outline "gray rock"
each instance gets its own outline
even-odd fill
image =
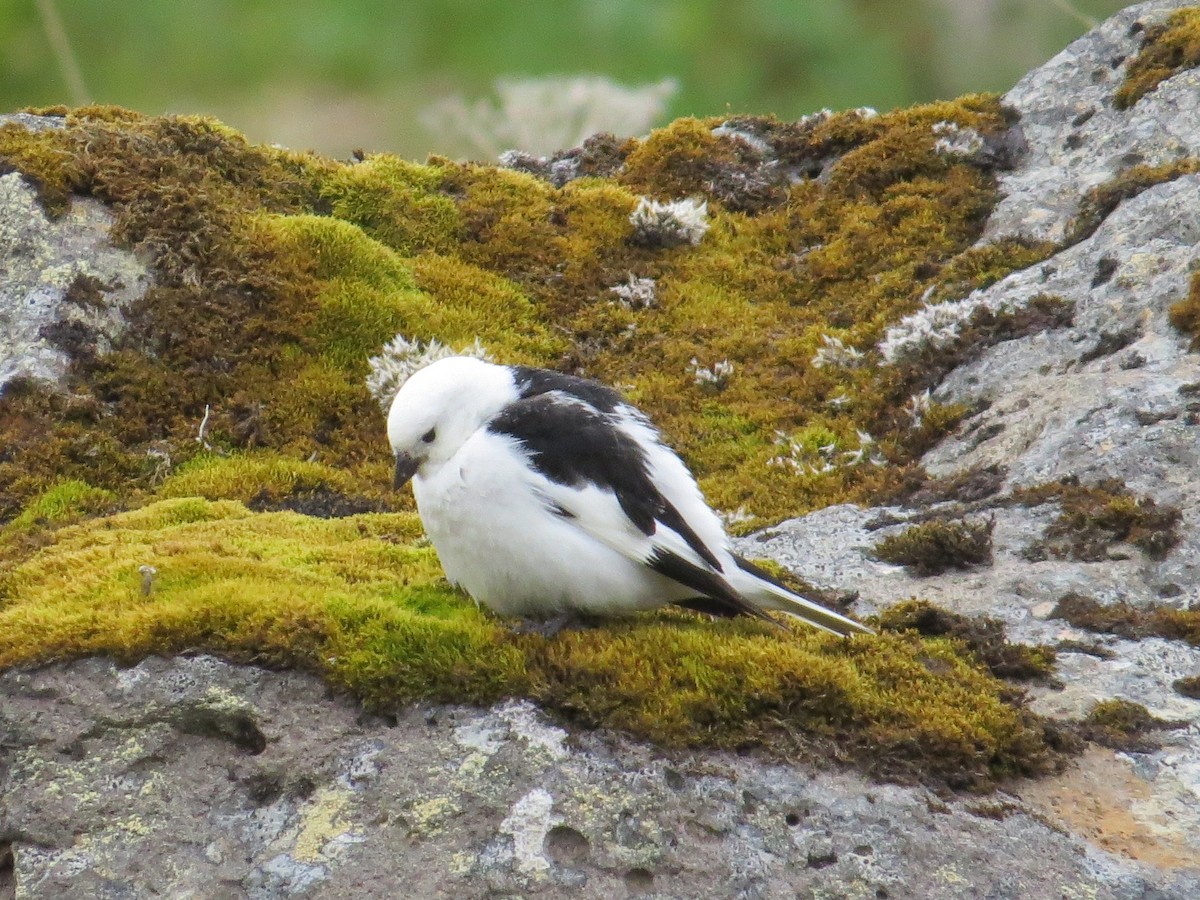
[[[406,710],[394,722],[372,718],[310,676],[264,671],[201,658],[150,659],[129,670],[95,659],[0,676],[4,805],[0,815],[0,840],[12,848],[9,896],[46,897],[469,897],[503,896],[787,898],[798,897],[1094,897],[1103,900],[1197,896],[1200,875],[1166,874],[1091,846],[1057,827],[1015,796],[940,798],[923,789],[872,784],[850,773],[817,772],[754,757],[718,753],[672,754],[601,734],[568,735],[527,703],[509,703],[487,710],[441,707]],[[200,710],[206,728],[188,725]]]
[[[1200,359],[1168,321],[1168,309],[1186,295],[1200,255],[1200,177],[1188,176],[1149,189],[1114,209],[1091,237],[952,306],[922,310],[890,331],[883,349],[901,359],[909,342],[949,343],[955,319],[978,307],[1018,311],[1040,294],[1057,297],[1073,306],[1074,324],[995,345],[949,374],[934,393],[935,400],[983,407],[921,460],[931,476],[948,478],[993,465],[1005,472],[999,493],[985,500],[923,509],[832,507],[741,541],[744,553],[775,558],[815,585],[841,593],[859,592],[859,612],[872,612],[917,595],[962,614],[998,617],[1019,642],[1095,646],[1103,656],[1070,648],[1060,654],[1056,685],[1031,689],[1031,708],[1054,718],[1079,719],[1096,701],[1116,698],[1135,702],[1182,726],[1163,733],[1164,747],[1152,753],[1122,754],[1095,748],[1067,775],[1013,789],[1027,805],[1091,844],[1156,865],[1162,873],[1200,870],[1200,703],[1173,691],[1174,680],[1200,673],[1200,650],[1179,641],[1122,639],[1088,634],[1049,617],[1059,597],[1074,591],[1102,601],[1192,609],[1200,600],[1200,426],[1194,386],[1200,383]],[[1181,3],[1162,2],[1127,9],[1024,79],[1005,99],[1018,110],[1031,151],[1001,185],[1009,193],[989,221],[984,241],[1011,235],[1061,240],[1084,192],[1135,162],[1160,163],[1200,152],[1200,82],[1195,71],[1180,72],[1125,112],[1114,109],[1110,100],[1139,41],[1130,26],[1160,22]],[[1115,478],[1135,494],[1181,510],[1180,543],[1161,560],[1130,546],[1121,546],[1100,562],[1026,557],[1059,512],[1055,504],[1029,509],[1011,502],[1012,490],[1058,480],[1068,475],[1088,484]],[[938,512],[993,517],[993,564],[921,579],[871,556],[878,540]]]
[[[1061,241],[1087,190],[1105,182],[1133,164],[1158,165],[1200,153],[1200,109],[1194,100],[1200,91],[1200,73],[1184,69],[1126,111],[1113,108],[1112,96],[1124,80],[1127,63],[1140,47],[1144,28],[1165,21],[1173,10],[1194,5],[1186,0],[1156,0],[1124,9],[1021,80],[1003,100],[1018,113],[1029,151],[1019,168],[1000,180],[1005,197],[988,221],[986,234],[989,239],[1018,235],[1040,240]]]
[[[0,390],[15,377],[24,376],[58,383],[66,373],[70,358],[52,339],[54,328],[71,325],[99,352],[107,351],[126,323],[121,309],[144,294],[150,283],[146,267],[134,254],[113,247],[107,238],[112,216],[101,202],[77,197],[61,219],[48,219],[33,190],[18,172],[0,176]],[[94,279],[95,295],[86,302],[69,302],[68,291],[80,277]],[[36,117],[4,117],[5,122]]]
[[[1153,752],[1125,753],[1093,747],[1068,771],[985,798],[937,797],[919,788],[871,784],[850,772],[812,770],[749,755],[664,753],[608,734],[566,733],[525,703],[478,710],[436,706],[403,711],[395,721],[371,718],[309,676],[233,666],[208,658],[147,661],[129,670],[96,659],[0,675],[0,897],[264,897],[475,896],[1193,898],[1200,894],[1200,703],[1172,691],[1174,679],[1200,673],[1200,651],[1181,642],[1091,636],[1049,616],[1058,598],[1074,590],[1100,600],[1190,608],[1200,601],[1199,359],[1167,321],[1167,310],[1186,293],[1200,245],[1200,176],[1153,187],[1114,210],[1090,238],[961,302],[1018,310],[1040,294],[1060,297],[1074,308],[1074,324],[994,346],[945,377],[935,399],[987,405],[922,460],[931,474],[946,477],[996,463],[1005,473],[994,497],[928,508],[827,508],[739,542],[744,553],[775,558],[818,586],[859,595],[858,612],[872,612],[917,595],[964,614],[997,616],[1018,641],[1097,647],[1061,651],[1056,684],[1031,688],[1030,704],[1047,716],[1077,719],[1098,699],[1125,698],[1179,723]],[[1178,73],[1128,111],[1113,110],[1111,97],[1140,41],[1130,26],[1160,22],[1183,3],[1166,0],[1127,9],[1022,81],[1005,100],[1019,111],[1030,151],[1001,183],[1006,194],[983,239],[1020,235],[1055,240],[1065,235],[1083,194],[1134,162],[1157,163],[1200,152],[1200,93],[1194,71]],[[19,176],[0,177],[0,200],[31,224],[0,232],[0,254],[38,258],[34,280],[0,279],[3,324],[0,375],[61,376],[65,361],[42,336],[44,326],[81,314],[104,342],[118,333],[121,306],[144,288],[144,271],[131,256],[106,245],[107,213],[81,200],[62,221],[46,221]],[[1058,513],[1054,504],[1029,509],[1011,502],[1011,491],[1066,476],[1121,479],[1133,492],[1182,510],[1181,543],[1161,560],[1124,546],[1100,562],[1026,558]],[[870,555],[877,540],[937,512],[994,519],[992,565],[919,579]],[[115,287],[97,311],[65,309],[62,295],[79,270]],[[895,341],[926,339],[929,312],[899,325]]]

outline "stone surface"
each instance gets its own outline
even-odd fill
[[[664,753],[611,736],[563,732],[527,703],[509,703],[486,711],[448,707],[405,710],[394,722],[368,717],[310,676],[268,672],[201,657],[146,661],[128,670],[98,659],[1,676],[5,806],[0,813],[0,839],[11,843],[12,871],[0,877],[0,895],[25,897],[489,897],[496,896],[817,898],[1089,897],[1098,900],[1197,896],[1200,876],[1169,872],[1188,848],[1169,844],[1103,846],[1133,815],[1109,803],[1095,784],[1040,783],[1035,804],[1011,795],[941,798],[923,789],[872,784],[850,773],[814,772],[749,755]],[[1105,757],[1106,771],[1089,765],[1082,773],[1138,781],[1121,760]],[[1093,844],[1061,830],[1042,809],[1079,824]],[[1111,824],[1092,816],[1102,806]]]
[[[146,268],[133,253],[113,247],[107,238],[112,216],[101,202],[78,197],[60,219],[49,219],[37,199],[36,193],[19,173],[0,174],[0,388],[19,375],[58,382],[65,374],[70,358],[53,341],[54,330],[68,323],[98,352],[105,352],[125,325],[121,309],[143,294],[150,283]],[[94,296],[71,302],[67,292],[81,275],[95,280]],[[18,124],[29,128],[31,116],[0,116],[0,124]]]
[[[1195,5],[1184,0],[1158,0],[1133,6],[1116,15],[1029,74],[1005,95],[1005,103],[1017,112],[1029,151],[1018,168],[1000,180],[1005,198],[990,218],[985,236],[989,239],[1018,235],[1041,240],[1062,241],[1084,193],[1134,164],[1158,165],[1200,153],[1200,110],[1195,99],[1200,90],[1200,73],[1193,69],[1179,72],[1126,111],[1113,108],[1112,96],[1124,79],[1127,61],[1138,52],[1145,28],[1165,21],[1175,9]]]
[[[1175,723],[1148,753],[1091,748],[1064,773],[986,797],[939,797],[917,787],[873,784],[850,772],[801,768],[750,755],[664,753],[611,735],[563,732],[530,706],[407,709],[393,721],[369,717],[309,676],[232,666],[211,658],[151,659],[130,670],[92,659],[0,677],[0,897],[336,897],[405,896],[1183,898],[1200,897],[1200,703],[1172,690],[1175,679],[1200,674],[1200,648],[1159,638],[1135,641],[1083,632],[1050,617],[1057,599],[1072,591],[1103,601],[1190,608],[1200,601],[1200,359],[1167,321],[1167,309],[1185,294],[1200,252],[1200,175],[1155,186],[1113,210],[1091,237],[979,293],[992,308],[1019,308],[1041,294],[1059,297],[1074,308],[1073,324],[992,346],[945,377],[934,396],[980,409],[922,460],[936,478],[998,465],[1004,473],[994,495],[964,502],[879,509],[831,507],[740,541],[743,552],[780,561],[820,588],[860,595],[854,611],[866,614],[916,595],[958,612],[1000,618],[1017,641],[1061,646],[1055,682],[1030,688],[1033,709],[1056,718],[1079,719],[1098,699],[1128,699]],[[1200,152],[1200,84],[1195,71],[1180,72],[1125,112],[1110,101],[1144,29],[1184,3],[1157,1],[1124,11],[1026,78],[1005,98],[1019,113],[1029,151],[1003,180],[1006,196],[990,220],[984,240],[1013,235],[1061,240],[1086,190],[1136,163],[1156,164]],[[119,327],[119,307],[141,289],[143,273],[131,256],[107,248],[105,211],[81,201],[58,223],[40,218],[28,186],[12,175],[0,177],[0,202],[29,208],[30,228],[0,234],[0,252],[37,258],[35,281],[0,280],[6,310],[17,296],[23,317],[0,323],[0,375],[62,373],[62,359],[40,335],[66,312],[60,299],[80,267],[115,289],[89,323],[102,336]],[[1182,512],[1181,541],[1161,560],[1120,544],[1100,562],[1026,557],[1059,513],[1054,503],[1031,509],[1012,502],[1011,491],[1070,475],[1090,484],[1105,477]],[[920,579],[871,555],[879,539],[935,513],[992,519],[993,564]]]

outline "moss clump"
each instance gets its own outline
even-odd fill
[[[1045,678],[1053,672],[1057,654],[1052,647],[1012,644],[1006,640],[1003,622],[992,618],[970,618],[937,607],[927,601],[911,600],[888,608],[878,617],[878,627],[887,631],[901,631],[910,630],[927,637],[948,637],[961,641],[993,675],[999,678],[1018,680]]]
[[[876,543],[873,549],[874,555],[884,561],[908,567],[921,576],[937,575],[951,569],[963,569],[991,563],[993,520],[969,521],[965,520],[945,521],[936,519],[907,528]]]
[[[1038,258],[1045,250],[1015,242],[972,248],[996,199],[996,175],[1010,121],[995,96],[973,96],[872,117],[849,112],[790,123],[748,118],[731,126],[761,136],[771,151],[715,130],[721,120],[681,120],[638,141],[598,143],[577,154],[583,176],[557,187],[524,173],[434,159],[424,166],[374,154],[352,165],[253,145],[214,121],[182,117],[147,118],[108,107],[57,111],[65,127],[37,132],[0,128],[0,160],[41,184],[46,201],[61,210],[74,192],[109,203],[116,218],[113,238],[149,256],[158,283],[130,313],[131,328],[110,354],[76,354],[68,400],[0,398],[0,440],[11,452],[0,464],[0,517],[11,514],[56,477],[77,477],[118,492],[154,486],[166,457],[176,466],[196,452],[197,427],[208,409],[208,441],[220,451],[267,448],[340,466],[356,477],[362,494],[385,462],[381,415],[364,388],[365,360],[395,334],[465,345],[477,338],[500,360],[551,365],[624,386],[678,445],[718,507],[747,509],[760,523],[840,500],[864,500],[888,486],[905,464],[952,426],[963,410],[937,407],[915,429],[902,409],[928,368],[816,367],[814,359],[828,333],[869,354],[888,326],[920,306],[928,291],[947,296],[989,282]],[[698,246],[661,251],[633,245],[629,217],[641,194],[673,199],[690,193],[707,197],[712,227]],[[830,433],[844,454],[820,471],[770,463],[781,455],[778,433],[790,439],[808,428]],[[632,276],[654,280],[656,305],[628,310],[610,291]],[[728,359],[735,372],[719,394],[696,382],[692,358],[704,366]],[[938,149],[939,136],[951,128],[978,134],[981,150],[973,156]]]
[[[1182,332],[1193,337],[1190,348],[1193,352],[1200,348],[1200,272],[1196,272],[1191,278],[1187,297],[1172,305],[1169,312],[1170,320],[1173,325]]]
[[[1091,486],[1081,485],[1076,477],[1071,476],[1056,482],[1014,491],[1013,499],[1024,506],[1037,506],[1052,502],[1060,502],[1062,510],[1057,520],[1047,529],[1040,542],[1025,552],[1028,559],[1035,560],[1049,557],[1074,559],[1082,561],[1100,561],[1108,559],[1112,543],[1126,542],[1139,548],[1153,559],[1162,559],[1179,541],[1178,527],[1182,518],[1180,511],[1173,507],[1157,505],[1151,498],[1136,498],[1120,481],[1108,479]]]
[[[1146,30],[1142,46],[1137,56],[1128,63],[1124,82],[1114,95],[1114,104],[1119,110],[1131,107],[1142,97],[1153,90],[1163,81],[1182,70],[1200,65],[1200,10],[1189,8],[1176,11],[1163,23]]]
[[[810,630],[772,629],[749,621],[713,622],[685,613],[665,612],[555,636],[515,635],[444,584],[433,549],[413,543],[421,528],[412,513],[374,514],[327,520],[286,513],[252,513],[238,502],[178,498],[58,530],[49,544],[15,568],[0,605],[0,668],[104,652],[129,663],[154,653],[203,651],[267,665],[297,666],[316,672],[379,709],[418,699],[481,703],[522,695],[587,726],[619,728],[670,746],[765,746],[856,761],[885,776],[926,778],[957,786],[984,787],[1007,775],[1042,771],[1056,762],[1038,720],[1016,706],[1011,695],[954,640],[895,633],[850,642]],[[150,594],[143,594],[138,570],[144,564],[159,570]]]
[[[1200,676],[1191,676],[1177,679],[1172,684],[1173,689],[1180,695],[1194,699],[1200,699]]]
[[[1070,593],[1059,598],[1051,617],[1067,620],[1072,626],[1095,632],[1115,634],[1128,639],[1139,640],[1150,636],[1184,641],[1195,646],[1200,646],[1200,610],[1183,610],[1161,607],[1140,608],[1124,602],[1102,604],[1092,598],[1076,593]]]
[[[1124,170],[1111,180],[1089,190],[1080,203],[1079,209],[1069,231],[1066,243],[1073,244],[1085,240],[1092,235],[1112,211],[1122,202],[1132,198],[1152,187],[1200,171],[1200,161],[1192,157],[1156,166],[1136,165]]]
[[[1159,744],[1151,736],[1153,732],[1178,726],[1174,723],[1155,717],[1142,705],[1123,700],[1115,699],[1096,703],[1079,725],[1079,734],[1083,738],[1113,749],[1125,752],[1149,752],[1159,748]]]

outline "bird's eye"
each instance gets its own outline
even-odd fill
[[[431,428],[422,436],[421,440],[426,443],[431,443],[435,440],[436,436],[436,428]]]

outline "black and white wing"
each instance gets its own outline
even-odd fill
[[[677,464],[674,481],[682,472],[689,489],[682,497],[685,506],[694,506],[692,493],[710,517],[719,522],[703,502],[693,480],[677,457],[659,442],[648,422],[624,403],[615,391],[585,380],[527,369],[537,374],[526,396],[512,403],[487,424],[488,431],[513,438],[526,452],[532,469],[545,480],[542,491],[547,508],[621,554],[695,591],[702,602],[688,604],[714,614],[766,616],[730,584],[724,574],[731,558],[723,543],[714,541],[712,522],[702,521],[703,538],[694,522],[680,510],[678,491],[666,490],[656,477],[664,467],[663,453]],[[552,385],[558,379],[568,380],[565,389]],[[654,437],[650,444],[637,428]]]

